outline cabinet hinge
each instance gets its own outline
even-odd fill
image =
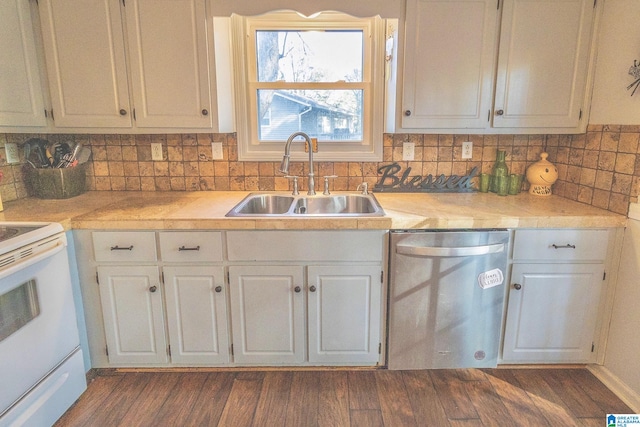
[[[583,113],[582,109],[580,109],[579,114],[579,120],[581,120]]]
[[[169,344],[167,347],[167,354],[170,358],[171,354],[171,348]]]
[[[595,9],[597,4],[597,0],[594,0],[593,7]]]
[[[135,108],[132,110],[134,122],[136,119],[137,121],[136,116],[136,112]]]
[[[106,356],[109,356],[108,346],[105,346],[105,350]]]
[[[231,354],[233,357],[234,353],[234,348],[233,344],[231,344],[230,349]]]
[[[591,352],[594,352],[595,346],[595,345],[592,341]]]
[[[160,275],[161,284],[162,282],[164,285],[165,281],[164,272],[162,271]]]
[[[96,273],[96,281],[98,285],[100,285],[99,280],[99,276],[97,270]]]
[[[47,110],[45,108],[44,111],[45,118],[48,118],[49,115]]]
[[[227,283],[230,287],[230,275],[229,271],[227,271],[226,275],[227,281]]]
[[[123,7],[124,6],[126,6],[125,1],[126,0],[122,0]]]
[[[384,283],[384,270],[382,270],[381,273],[380,278],[380,282],[383,283]]]
[[[51,118],[54,122],[55,121],[54,112],[53,108],[51,111]]]
[[[382,346],[381,348],[381,343],[379,343],[378,350],[378,354],[381,354]]]
[[[491,115],[491,111],[489,108],[488,113],[487,121],[490,122]]]
[[[497,3],[497,10],[501,9],[500,8],[500,0],[498,0]]]
[[[602,278],[603,282],[606,278],[606,272],[607,271],[603,272],[603,280]]]

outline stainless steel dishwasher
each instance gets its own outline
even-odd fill
[[[505,230],[455,231],[391,231],[388,351],[388,369],[406,369],[495,367],[497,363],[503,311],[509,232]]]

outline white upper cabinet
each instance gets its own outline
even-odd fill
[[[79,2],[71,0],[40,0],[40,14],[42,26],[44,46],[55,125],[59,127],[131,127],[132,123],[128,90],[123,31],[120,15],[120,4],[118,0],[88,0]]]
[[[40,7],[45,53],[52,97],[55,127],[71,128],[191,128],[204,129],[212,127],[212,102],[207,24],[205,0],[88,0],[80,2],[71,0],[40,0]]]
[[[0,6],[0,126],[46,126],[45,110],[34,36],[34,29],[30,11],[30,2],[22,0],[2,0]]]
[[[470,129],[482,133],[535,132],[583,132],[586,126],[586,109],[594,15],[594,0],[407,0],[403,79],[400,124],[406,130],[448,129],[452,131]]]
[[[136,107],[136,126],[141,127],[177,127],[206,128],[211,127],[211,90],[210,86],[205,2],[201,0],[130,0],[125,3],[132,89]]]
[[[488,116],[492,103],[492,86],[496,51],[498,12],[495,0],[407,0],[404,60],[404,79],[402,95],[402,128],[485,128],[488,124]]]
[[[594,9],[593,0],[505,0],[502,21],[495,101],[494,127],[565,128],[577,128],[580,124],[581,112],[584,103],[591,44],[591,32]]]

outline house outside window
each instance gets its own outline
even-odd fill
[[[379,161],[382,157],[383,110],[384,102],[384,21],[379,18],[355,18],[338,12],[324,12],[308,18],[293,12],[274,12],[256,17],[232,16],[236,92],[236,113],[240,160],[280,160],[285,140],[294,132],[302,131],[319,140],[317,160],[350,161]],[[292,152],[293,157],[304,158],[304,151],[301,143],[298,154]]]

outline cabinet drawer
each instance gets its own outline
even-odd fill
[[[342,231],[227,231],[227,247],[229,261],[371,261],[380,262],[383,257],[383,231]]]
[[[544,230],[533,229],[529,230],[516,230],[515,234],[513,256],[513,261],[528,260],[571,261],[603,261],[606,257],[608,242],[608,230],[604,229],[593,230],[577,229],[550,229]]]
[[[155,233],[151,231],[145,232],[92,232],[95,261],[118,262],[150,262],[157,261],[157,253],[156,248]]]
[[[186,232],[159,232],[160,251],[162,260],[168,262],[222,262],[222,232],[217,232],[184,231]]]

